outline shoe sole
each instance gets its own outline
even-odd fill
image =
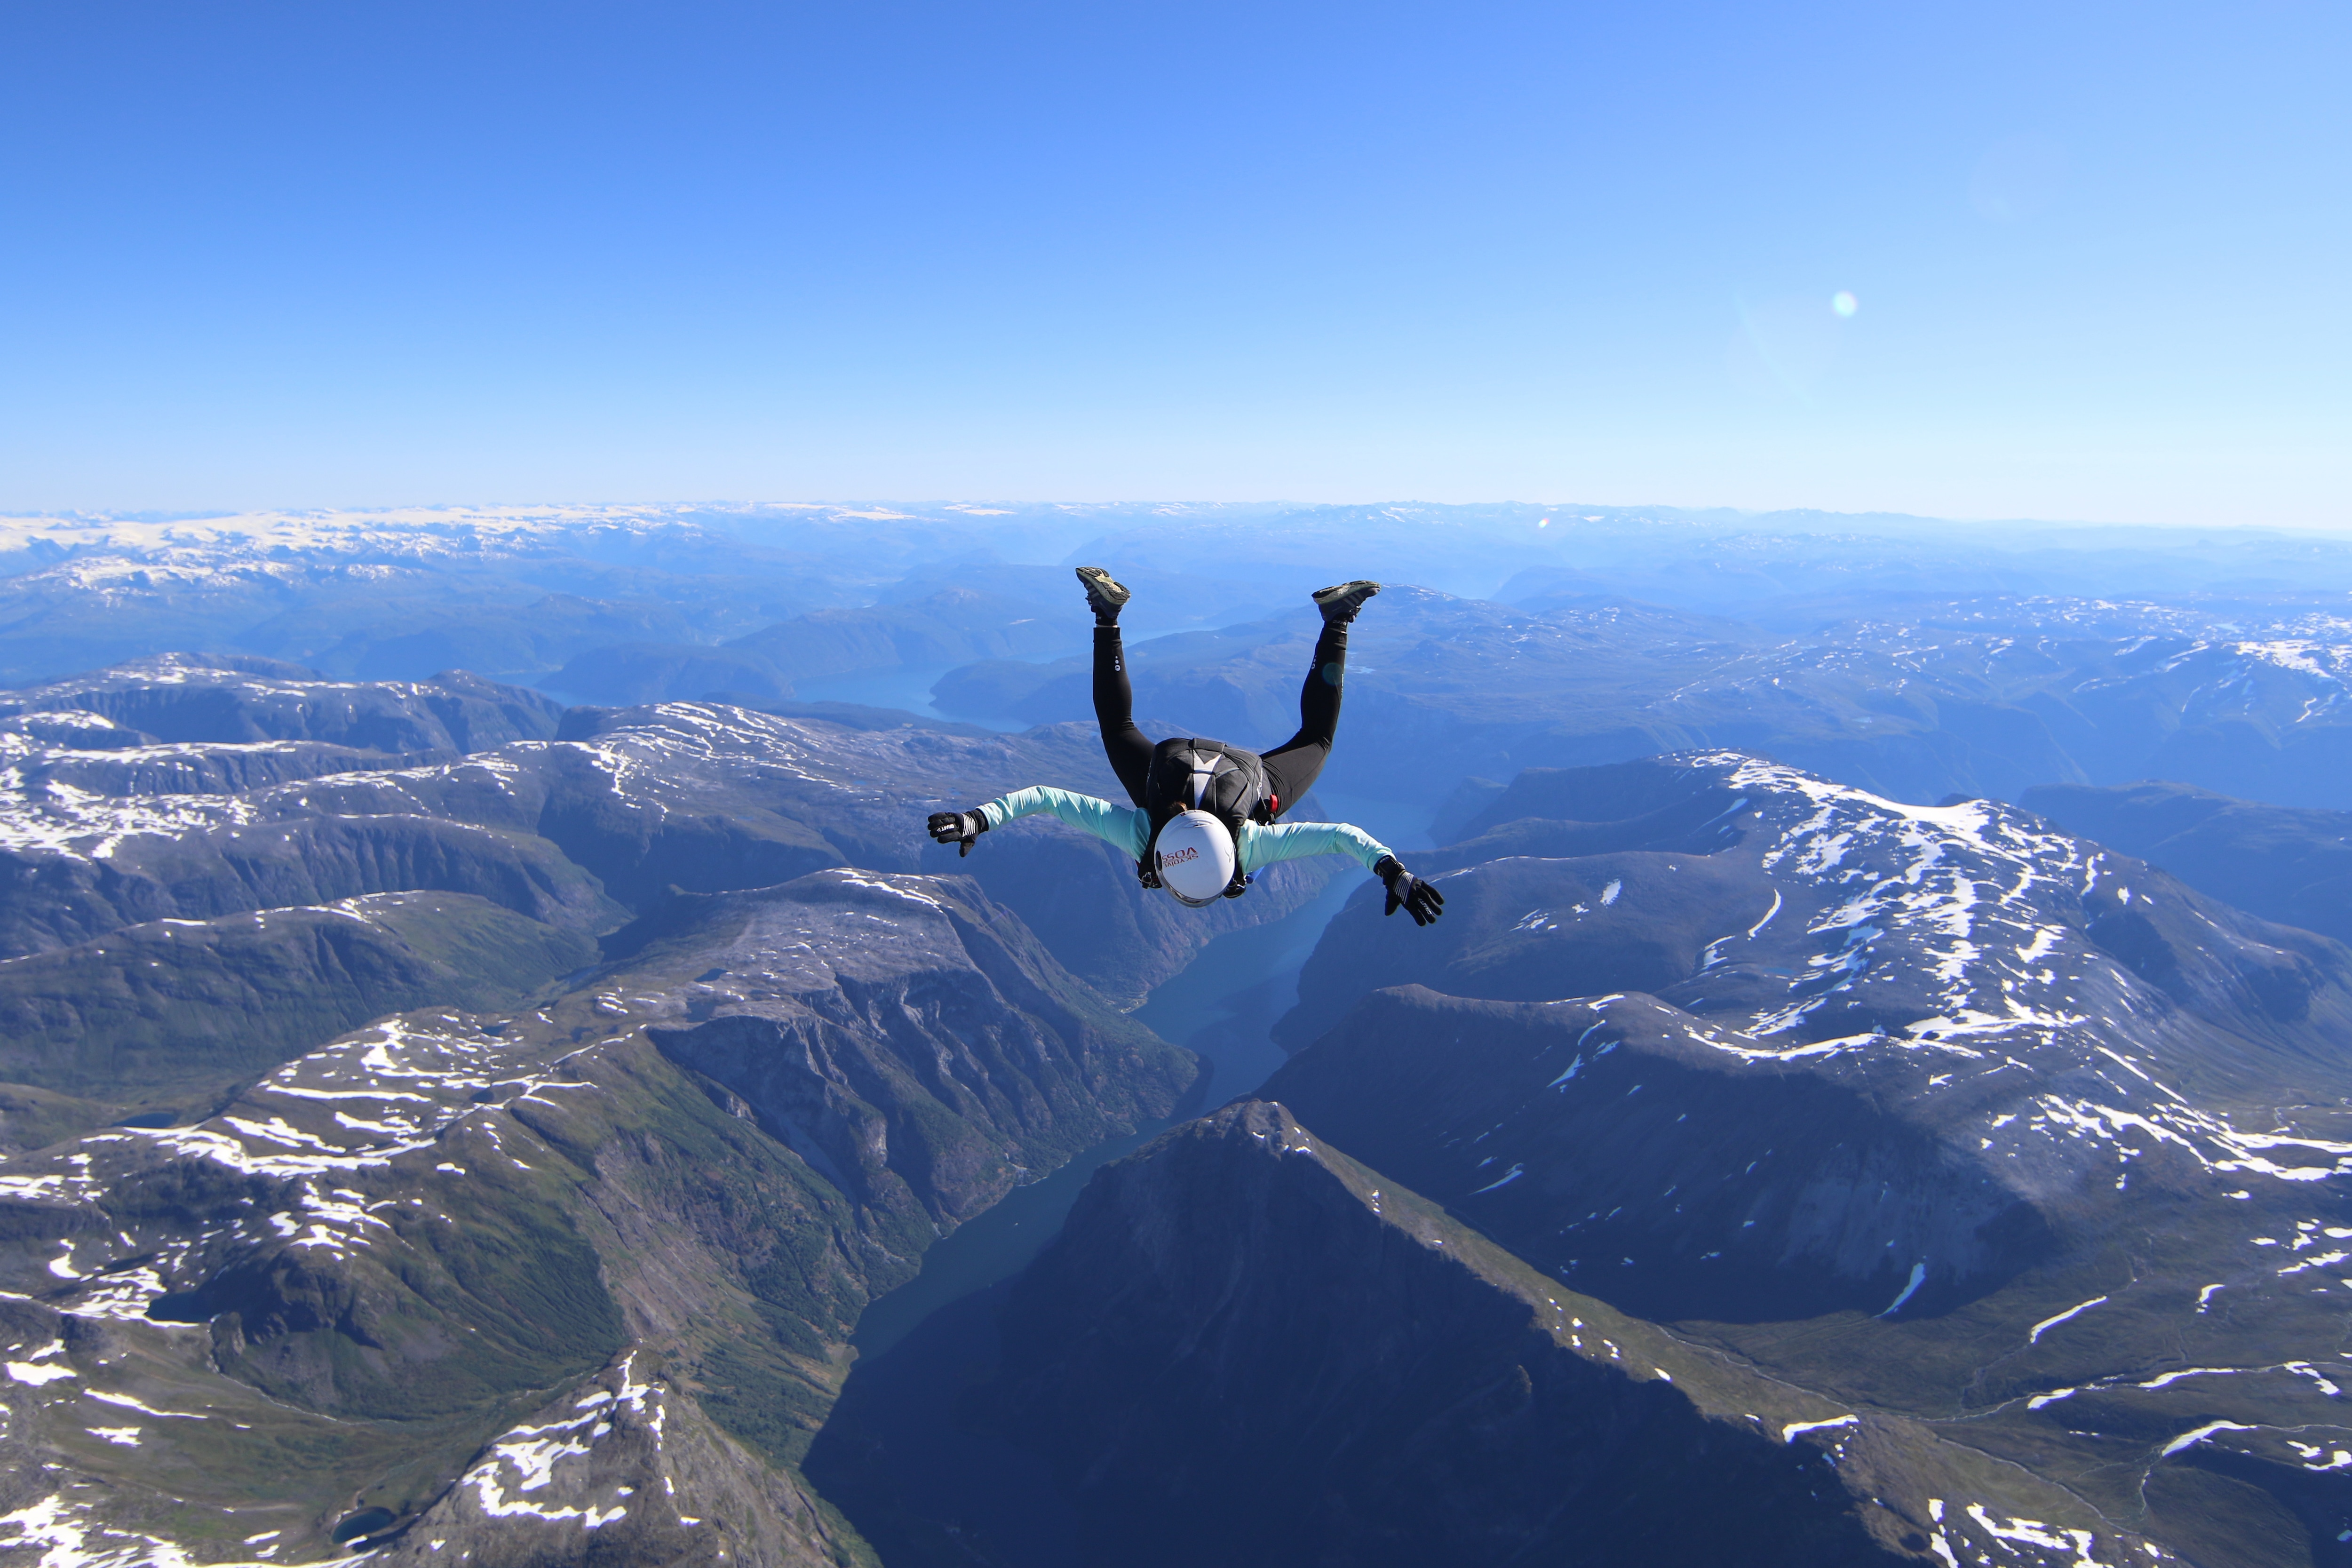
[[[1107,572],[1100,568],[1083,567],[1075,569],[1078,579],[1085,585],[1090,603],[1098,600],[1113,608],[1123,606],[1131,596],[1130,591],[1112,579]]]
[[[1358,580],[1319,590],[1311,595],[1313,603],[1321,610],[1347,604],[1351,600],[1357,607],[1379,593],[1381,584],[1366,580]]]

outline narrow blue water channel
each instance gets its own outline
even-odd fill
[[[1349,868],[1315,900],[1278,921],[1218,937],[1181,973],[1160,985],[1135,1016],[1166,1039],[1189,1046],[1213,1064],[1205,1106],[1219,1105],[1255,1089],[1286,1058],[1266,1031],[1296,1002],[1297,973],[1330,920],[1366,879]],[[1052,1237],[1088,1178],[1102,1165],[1137,1150],[1173,1122],[1160,1121],[1127,1137],[1093,1147],[1038,1183],[1024,1186],[929,1249],[917,1278],[869,1304],[860,1319],[853,1340],[862,1360],[880,1355],[941,1307],[1016,1273]]]
[[[942,665],[897,668],[794,680],[793,694],[798,700],[846,702],[903,710],[926,718],[948,719],[1001,731],[1018,732],[1030,727],[1028,722],[941,713],[932,703],[931,688],[955,666]]]

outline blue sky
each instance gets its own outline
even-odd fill
[[[0,10],[0,510],[853,498],[1501,500],[1902,510],[1944,515],[2352,526],[2352,14],[2342,4],[1412,5],[732,4],[95,3]]]

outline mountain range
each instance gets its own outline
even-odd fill
[[[2331,1186],[2352,1168],[2343,1039],[2352,951],[2203,900],[2160,871],[1997,805],[1911,808],[1742,754],[1701,753],[1520,779],[1494,827],[1447,852],[1447,919],[1426,933],[1386,926],[1364,896],[1332,921],[1279,1034],[1299,1050],[1261,1089],[1097,1175],[1059,1237],[972,1327],[977,1388],[921,1398],[914,1342],[852,1382],[811,1466],[875,1539],[905,1542],[906,1562],[2336,1562],[2351,1504],[2341,1391],[2347,1213]],[[986,1514],[913,1458],[941,1425],[1035,1455],[1028,1507]]]
[[[1601,509],[874,506],[18,521],[4,526],[0,891],[0,1563],[753,1563],[783,1564],[1517,1563],[2324,1564],[2352,1562],[2352,1422],[2342,1414],[2352,1231],[2352,919],[2343,911],[2347,554],[2328,542]],[[1119,797],[1091,724],[1071,558],[1105,561],[1136,587],[1128,647],[1148,731],[1287,734],[1314,624],[1303,590],[1360,569],[1392,580],[1355,626],[1339,751],[1301,814],[1362,820],[1446,895],[1434,927],[1383,916],[1380,888],[1339,859],[1289,863],[1208,912],[1148,895],[1121,855],[1045,818],[1008,825],[959,858],[922,821],[1035,782]]]

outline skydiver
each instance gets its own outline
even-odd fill
[[[1381,878],[1386,889],[1386,915],[1402,908],[1423,927],[1438,919],[1445,900],[1436,888],[1408,872],[1391,851],[1358,827],[1347,824],[1277,823],[1283,812],[1306,794],[1329,757],[1339,711],[1349,625],[1380,585],[1361,579],[1318,590],[1312,595],[1324,621],[1300,698],[1301,724],[1294,737],[1263,756],[1214,740],[1177,737],[1153,743],[1136,727],[1118,618],[1131,592],[1097,566],[1076,569],[1096,616],[1093,691],[1098,725],[1110,764],[1133,802],[1132,807],[1050,786],[1025,787],[970,811],[933,813],[928,826],[933,838],[968,856],[980,834],[1019,817],[1045,812],[1118,847],[1134,858],[1141,885],[1164,889],[1187,907],[1201,908],[1244,893],[1255,871],[1276,862],[1328,853],[1348,854]]]

